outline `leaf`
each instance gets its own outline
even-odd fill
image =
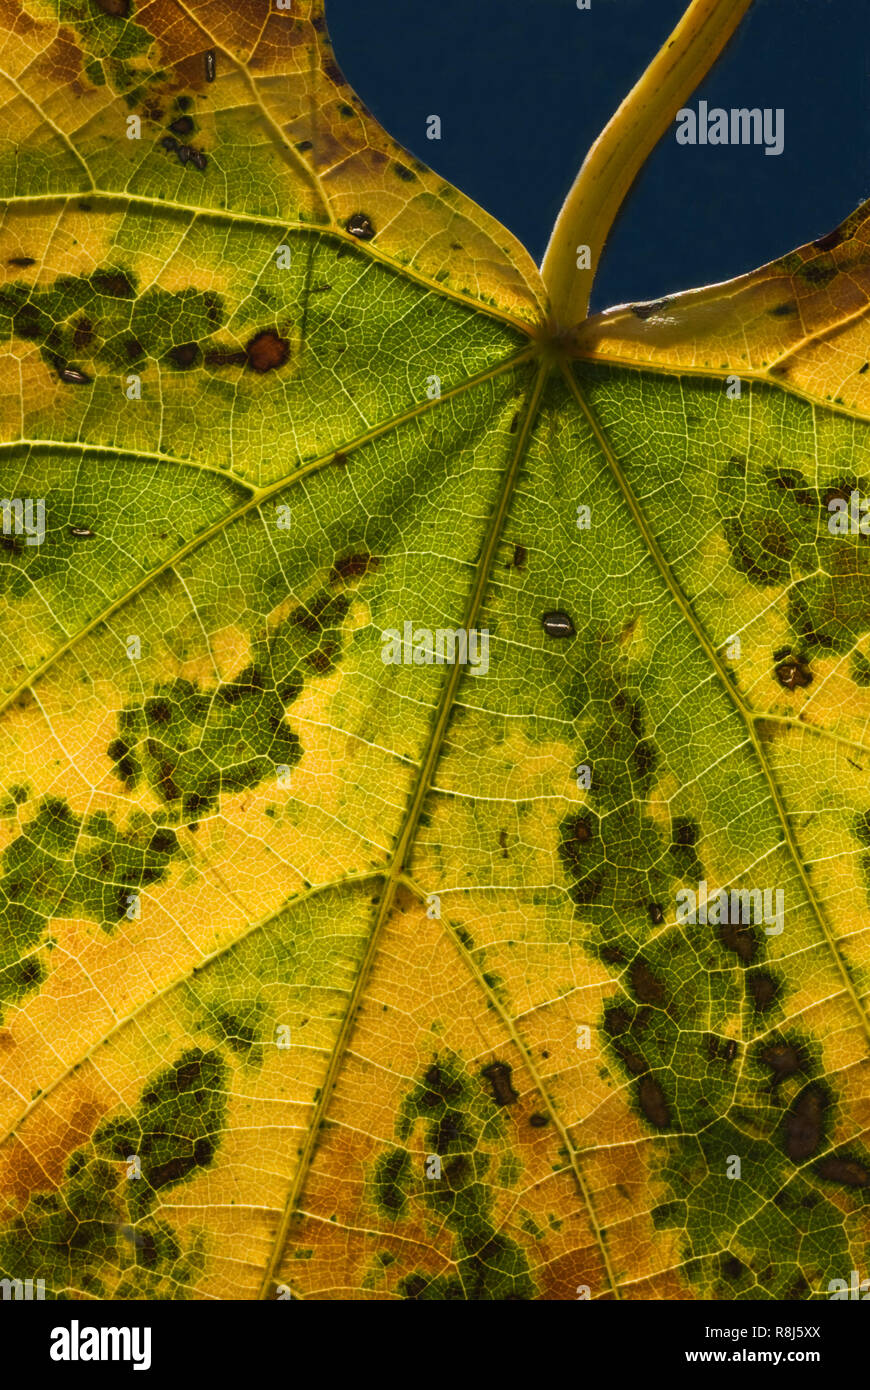
[[[10,7],[4,65],[9,144],[0,158],[3,370],[2,706],[0,1272],[64,1298],[538,1299],[828,1297],[830,1281],[866,1268],[868,893],[870,886],[870,571],[865,537],[830,531],[836,503],[867,492],[866,207],[827,238],[739,281],[578,321],[566,317],[510,233],[384,136],[336,71],[319,5],[129,5],[128,0]],[[678,908],[703,890],[769,891],[767,921],[678,921]],[[384,661],[410,632],[448,632],[474,661]]]

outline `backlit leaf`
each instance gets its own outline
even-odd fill
[[[869,491],[866,208],[835,233],[739,281],[607,313],[554,335],[545,286],[527,254],[504,228],[385,136],[337,71],[318,3],[92,0],[4,3],[0,356],[3,521],[0,608],[0,1277],[44,1279],[48,1296],[65,1298],[562,1299],[814,1298],[867,1264],[867,1015],[870,866],[870,544],[860,528],[831,529]],[[766,919],[680,920],[689,890],[700,908],[720,890],[760,893]]]

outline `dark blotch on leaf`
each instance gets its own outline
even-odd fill
[[[670,1124],[670,1114],[662,1088],[653,1077],[647,1076],[640,1081],[638,1095],[640,1106],[647,1120],[656,1128],[663,1129]]]
[[[638,959],[633,964],[629,973],[631,988],[642,1003],[660,1004],[665,997],[665,990],[661,983],[643,959]]]
[[[357,239],[364,240],[371,240],[375,234],[375,229],[368,216],[361,212],[356,212],[346,221],[346,230]]]
[[[824,1091],[819,1085],[811,1084],[801,1092],[785,1122],[785,1150],[789,1158],[796,1163],[803,1162],[815,1152],[822,1142],[824,1122],[828,1101]]]
[[[719,925],[719,935],[723,944],[727,949],[736,953],[742,962],[747,963],[751,961],[757,952],[758,946],[754,933],[748,926],[729,921]]]
[[[115,270],[98,270],[91,275],[90,280],[91,285],[98,293],[109,297],[126,299],[135,298],[135,284],[131,277],[123,271]]]
[[[575,628],[572,620],[569,615],[562,611],[551,611],[544,614],[542,618],[542,626],[544,631],[548,636],[556,638],[567,638],[575,635]]]
[[[641,320],[645,320],[662,311],[671,302],[667,297],[656,301],[646,303],[634,304],[630,306],[633,314]]]
[[[178,368],[184,370],[196,365],[201,355],[198,343],[191,342],[179,345],[169,350],[166,357]]]
[[[529,1117],[529,1124],[533,1127],[537,1128],[544,1127],[549,1123],[549,1118],[544,1114],[536,1112]]]
[[[245,351],[248,366],[258,373],[263,373],[280,367],[287,362],[290,352],[288,341],[278,336],[276,330],[268,329],[259,333],[246,344]]]
[[[812,244],[818,249],[825,251],[832,249],[838,245],[843,241],[843,234],[841,228],[837,227],[828,233],[815,240]]]
[[[81,352],[89,346],[93,339],[93,326],[90,320],[83,318],[75,323],[73,335],[73,345],[77,353]]]
[[[866,1187],[870,1181],[870,1173],[864,1165],[852,1159],[844,1157],[831,1156],[819,1162],[815,1170],[818,1175],[828,1181],[839,1183],[847,1187]]]
[[[29,257],[23,256],[21,257],[12,257],[8,259],[7,264],[20,268],[26,268],[36,264],[36,259]]]
[[[330,579],[333,584],[340,582],[350,582],[354,579],[364,577],[369,571],[377,568],[381,561],[366,552],[357,552],[337,560],[331,571]]]
[[[182,115],[171,122],[169,128],[175,135],[182,136],[186,136],[193,133],[195,127],[193,119],[187,115]]]
[[[801,1052],[793,1045],[785,1042],[777,1042],[769,1045],[760,1052],[760,1060],[772,1070],[774,1084],[800,1070],[802,1066]]]
[[[111,17],[118,18],[128,18],[130,11],[130,0],[94,0],[97,7],[105,14]]]
[[[756,1010],[763,1013],[775,1002],[780,990],[780,983],[766,971],[754,971],[747,975],[747,989],[752,998]]]
[[[783,688],[790,690],[806,687],[812,683],[813,675],[807,664],[802,658],[791,656],[786,660],[781,662],[774,668],[774,677]]]
[[[482,1069],[482,1074],[490,1084],[495,1102],[499,1105],[509,1105],[514,1103],[520,1098],[512,1085],[512,1069],[508,1064],[501,1062],[494,1062]]]

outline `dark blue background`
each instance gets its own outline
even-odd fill
[[[574,0],[327,0],[327,19],[338,62],[358,93],[393,137],[510,227],[540,263],[553,222],[587,149],[679,18],[689,0],[592,0],[591,11],[578,11]],[[665,294],[737,275],[828,231],[870,194],[870,0],[756,0],[730,44],[686,105],[784,107],[786,148],[778,157],[764,155],[763,146],[677,146],[671,126],[642,171],[614,226],[593,291],[592,308]],[[442,117],[442,141],[426,140],[426,117],[434,112]]]

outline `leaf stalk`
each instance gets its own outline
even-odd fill
[[[676,28],[593,144],[560,211],[540,269],[550,297],[551,317],[550,330],[555,338],[563,337],[587,317],[591,289],[611,226],[640,169],[684,102],[715,62],[753,0],[692,0]],[[577,250],[588,246],[588,269],[578,262],[586,259]]]

